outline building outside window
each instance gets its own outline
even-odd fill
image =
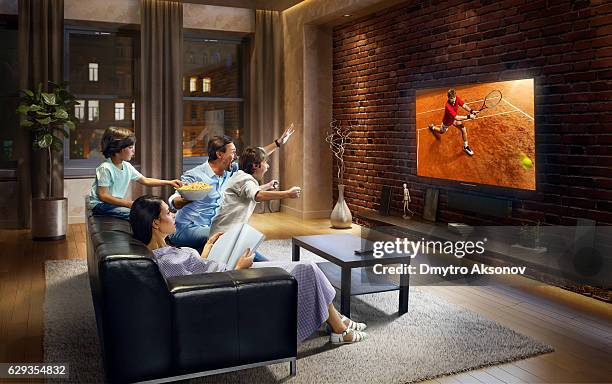
[[[85,119],[85,104],[86,104],[85,100],[75,100],[77,104],[75,106],[75,117],[79,119],[80,122],[83,122]]]
[[[98,63],[89,63],[89,81],[93,82],[97,82],[98,80]]]
[[[69,140],[66,140],[65,167],[67,175],[93,175],[96,167],[104,158],[101,152],[100,141],[105,130],[110,126],[119,126],[133,129],[138,136],[138,123],[135,112],[138,101],[137,93],[138,57],[140,51],[139,34],[138,30],[120,29],[110,26],[106,29],[101,28],[94,30],[77,26],[65,26],[65,79],[69,82],[70,90],[77,98],[79,103],[74,112],[81,121],[71,133]],[[125,111],[129,106],[131,111]],[[134,162],[139,162],[137,157]]]
[[[207,156],[207,143],[210,138],[217,135],[227,135],[232,136],[240,152],[242,148],[244,103],[242,88],[243,71],[241,57],[243,50],[242,42],[238,40],[216,40],[208,39],[204,36],[190,35],[185,37],[184,48],[184,78],[190,79],[190,86],[188,91],[184,90],[183,97],[184,102],[183,146],[184,168],[188,169],[197,164],[201,163]],[[190,52],[197,52],[201,60],[191,60]],[[200,83],[202,88],[197,89]]]
[[[115,109],[115,120],[117,121],[124,120],[125,118],[125,103],[115,103],[114,107]]]
[[[18,37],[17,16],[9,15],[0,15],[0,115],[3,117],[0,126],[0,169],[16,169],[17,165],[16,143],[17,133],[20,129],[18,116],[15,112],[20,102],[18,46]]]
[[[203,93],[207,93],[211,92],[211,79],[207,77],[206,77],[202,79],[202,84],[203,86],[202,91]]]
[[[87,101],[88,109],[88,121],[92,121],[96,122],[99,121],[99,101],[97,100],[89,100]]]

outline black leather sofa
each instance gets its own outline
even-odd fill
[[[142,243],[132,238],[129,223],[120,219],[94,216],[86,209],[88,270],[99,337],[101,343],[106,379],[113,383],[148,381],[162,382],[179,380],[282,362],[290,362],[290,375],[296,375],[297,335],[297,281],[283,269],[269,268],[242,270],[177,277],[165,279],[160,272],[150,250]]]

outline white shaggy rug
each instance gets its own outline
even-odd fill
[[[190,383],[350,383],[408,383],[525,358],[553,351],[552,347],[475,314],[411,286],[408,313],[400,317],[397,316],[398,291],[353,297],[351,310],[354,319],[367,322],[369,338],[358,344],[333,347],[328,343],[328,338],[322,331],[313,335],[298,347],[297,377],[288,378],[288,363],[256,368],[194,380]],[[102,363],[85,260],[63,260],[46,262],[46,292],[44,308],[44,343],[45,363],[66,362],[70,364],[70,379],[60,382],[93,383],[103,381]],[[291,240],[266,241],[259,250],[270,259],[291,260]],[[301,260],[318,260],[318,257],[302,249]]]

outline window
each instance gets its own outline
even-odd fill
[[[97,82],[98,80],[98,63],[89,63],[89,81],[93,82]]]
[[[18,50],[18,39],[17,16],[3,16],[0,16],[0,116],[2,116],[2,124],[0,124],[0,168],[7,169],[15,169],[17,165],[16,143],[17,133],[20,129],[19,122],[19,117],[15,111],[20,102],[19,93],[19,75]]]
[[[85,120],[85,104],[86,104],[85,100],[76,100],[77,104],[75,106],[75,116],[80,120],[78,121],[82,122]]]
[[[115,109],[115,120],[117,121],[124,120],[125,116],[125,103],[115,103],[114,107]]]
[[[240,58],[243,51],[241,41],[214,40],[196,36],[187,36],[184,45],[184,78],[190,80],[188,91],[184,90],[183,97],[184,102],[183,147],[184,164],[187,169],[192,164],[200,164],[207,155],[207,142],[214,135],[228,135],[233,137],[239,152],[242,148],[244,101],[242,95],[242,64]],[[190,56],[187,52],[198,52],[202,60],[198,60],[194,63],[189,60]]]
[[[88,121],[99,121],[99,101],[97,100],[89,100],[88,102],[87,100],[88,108]]]
[[[120,126],[134,130],[138,136],[138,124],[135,111],[138,100],[137,95],[138,57],[140,44],[137,30],[97,27],[94,31],[91,27],[67,26],[65,30],[65,71],[71,92],[76,96],[79,103],[75,108],[75,113],[80,121],[67,142],[65,153],[65,166],[67,175],[93,175],[95,168],[104,157],[101,152],[100,141],[105,130],[110,126]]]
[[[202,81],[203,88],[202,92],[205,93],[210,93],[211,91],[211,79],[207,77],[204,77]]]

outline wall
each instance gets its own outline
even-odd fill
[[[332,155],[324,140],[324,135],[332,116],[331,106],[332,62],[332,38],[330,24],[345,14],[352,14],[356,11],[389,2],[381,0],[310,0],[291,7],[281,14],[284,38],[284,126],[294,123],[297,131],[289,143],[280,151],[281,167],[281,182],[283,186],[301,186],[303,190],[302,198],[282,200],[282,210],[303,219],[329,217],[332,207],[332,178],[330,171],[332,164]]]
[[[184,28],[217,30],[248,33],[254,31],[254,12],[250,9],[183,3]],[[102,2],[95,1],[65,0],[64,5],[66,19],[133,24],[140,24],[140,0],[106,0]]]
[[[70,20],[82,20],[104,22],[109,22],[125,24],[140,24],[140,14],[139,10],[140,4],[140,0],[115,0],[93,1],[71,0],[64,0],[64,18]]]
[[[574,225],[576,218],[588,218],[603,224],[612,224],[612,14],[612,3],[603,1],[578,1],[573,9],[570,1],[482,1],[477,2],[459,1],[410,1],[335,28],[333,38],[334,116],[343,119],[358,119],[362,127],[355,131],[355,142],[350,147],[345,178],[347,203],[352,210],[378,210],[382,185],[394,185],[393,207],[395,212],[401,211],[401,184],[408,181],[412,194],[412,209],[422,213],[424,191],[428,187],[439,187],[443,183],[416,177],[415,132],[415,89],[446,87],[450,84],[535,78],[537,169],[537,192],[481,188],[483,194],[512,200],[512,218],[506,221],[514,224],[530,221]],[[440,220],[498,224],[498,220],[490,217],[464,214],[446,209],[446,187],[441,190],[438,216]]]

